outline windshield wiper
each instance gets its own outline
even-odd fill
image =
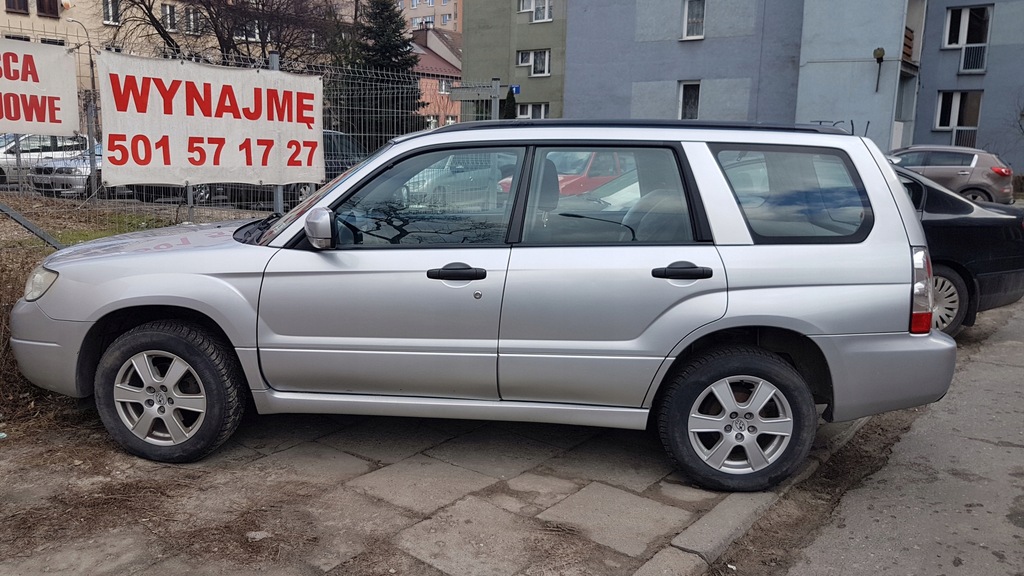
[[[259,241],[262,234],[272,226],[282,215],[281,213],[273,212],[264,218],[252,224],[250,229],[246,231],[243,237],[242,242],[249,243],[251,239],[254,243]]]

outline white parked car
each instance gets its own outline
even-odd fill
[[[4,138],[0,147],[0,185],[23,180],[32,167],[45,160],[68,158],[78,156],[90,149],[87,137],[83,135],[69,136],[55,136],[34,134],[14,135],[7,134]]]

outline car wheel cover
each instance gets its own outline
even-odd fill
[[[732,474],[749,474],[763,469],[775,462],[784,454],[794,431],[793,412],[787,399],[776,386],[765,380],[751,376],[733,376],[722,379],[707,387],[693,402],[688,419],[687,428],[690,444],[705,464],[717,471]]]
[[[937,329],[941,330],[948,326],[956,317],[960,308],[960,296],[955,285],[947,278],[936,275],[933,279],[933,292],[934,296],[933,313],[933,327]]]
[[[195,370],[183,359],[168,352],[151,350],[138,353],[127,360],[119,370],[114,385],[113,398],[116,410],[123,424],[137,437],[150,444],[162,446],[173,446],[185,442],[201,429],[207,409],[207,399],[205,387]]]

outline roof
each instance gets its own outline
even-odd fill
[[[537,120],[526,119],[522,120],[507,120],[466,122],[438,128],[433,132],[451,132],[495,128],[509,128],[535,126],[542,127],[623,127],[713,129],[803,132],[849,135],[846,131],[831,126],[792,124],[769,124],[749,122],[665,120],[645,120],[641,119],[631,120],[579,120],[551,119]]]
[[[413,69],[414,73],[447,76],[458,78],[461,77],[461,71],[450,64],[430,49],[415,43],[412,43],[413,51],[418,56],[418,63]]]

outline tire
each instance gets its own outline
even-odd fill
[[[672,377],[658,407],[658,429],[664,447],[682,471],[704,488],[728,491],[757,491],[771,488],[791,475],[809,454],[816,431],[817,417],[813,398],[801,375],[778,355],[756,347],[737,345],[709,350],[692,361]],[[752,410],[752,402],[761,403],[761,410]]]
[[[961,192],[961,195],[973,201],[991,202],[991,199],[987,193],[982,190],[978,189],[966,189]]]
[[[95,398],[97,409],[108,432],[129,453],[155,461],[180,463],[198,460],[213,451],[229,438],[237,427],[243,414],[245,402],[241,369],[231,348],[198,325],[175,321],[155,321],[136,327],[116,339],[102,355],[95,378]],[[139,372],[144,365],[150,373],[148,386]]]
[[[963,330],[963,322],[966,316],[969,303],[969,293],[966,283],[956,271],[944,265],[934,265],[933,270],[933,291],[934,297],[933,320],[932,327],[940,330],[951,336],[955,336]]]

